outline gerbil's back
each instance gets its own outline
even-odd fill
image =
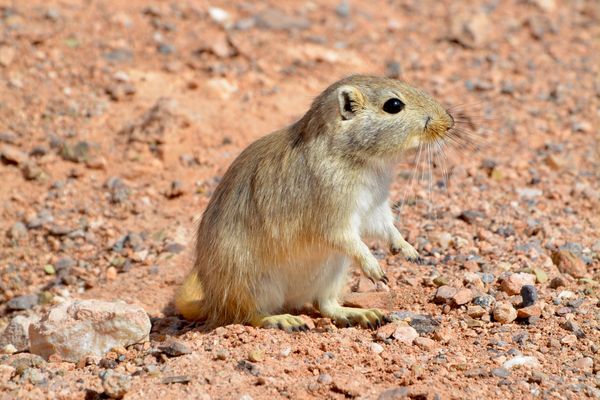
[[[247,261],[261,255],[275,256],[283,251],[305,226],[305,218],[311,195],[311,180],[306,160],[300,149],[293,146],[293,139],[287,129],[273,133],[258,140],[245,149],[232,164],[217,187],[209,203],[198,228],[197,245],[198,262],[211,264],[225,262],[229,264],[243,262],[239,257],[244,254],[248,255]]]

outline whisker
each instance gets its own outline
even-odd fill
[[[443,147],[443,142],[442,144],[438,138],[434,142],[435,146],[436,144],[437,150],[436,155],[439,156],[440,161],[441,159],[440,166],[441,168],[444,181],[444,188],[447,194],[449,194],[448,188],[449,186],[449,177],[448,172],[446,167],[447,157],[445,153],[445,151]]]
[[[408,191],[412,190],[412,186],[417,172],[417,166],[419,165],[422,148],[422,142],[420,142],[419,147],[414,159],[414,166],[413,171],[410,178],[408,188],[405,188],[402,199],[400,205],[396,208],[397,214],[396,218],[396,222],[399,222],[400,217],[402,209],[405,203]]]
[[[432,190],[432,183],[433,177],[432,160],[431,147],[431,143],[427,144],[428,153],[429,175],[429,208],[428,213],[433,216],[433,211]]]

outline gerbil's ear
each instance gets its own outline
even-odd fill
[[[337,91],[339,104],[339,108],[342,119],[347,120],[351,119],[355,116],[357,112],[364,108],[365,103],[365,99],[363,95],[357,88],[353,86],[346,85],[340,87]]]

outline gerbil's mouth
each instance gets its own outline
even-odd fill
[[[436,146],[440,146],[452,139],[452,130],[454,129],[455,123],[454,117],[447,111],[446,115],[442,115],[438,117],[433,117],[429,115],[424,116],[421,130],[412,131],[414,132],[406,140],[404,148],[407,150],[416,149],[423,145],[435,144]]]
[[[445,123],[441,121],[433,121],[429,116],[423,129],[422,139],[429,142],[437,141],[442,140],[445,138],[447,132],[452,129],[453,122]]]

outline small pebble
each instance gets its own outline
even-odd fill
[[[560,250],[552,253],[551,257],[553,262],[557,267],[560,272],[571,275],[575,278],[580,278],[585,277],[587,273],[587,269],[584,262],[577,255],[570,251],[566,250]]]
[[[165,247],[165,250],[166,252],[175,254],[180,253],[185,250],[185,245],[175,242],[170,242],[172,243],[168,243]]]
[[[259,362],[263,360],[264,358],[264,352],[263,352],[260,350],[253,350],[249,352],[248,357],[248,361],[255,362]]]
[[[18,351],[16,347],[12,344],[11,345],[10,343],[5,345],[0,349],[0,353],[3,354],[8,354],[10,355],[15,353]]]
[[[445,285],[444,286],[440,286],[437,290],[435,294],[434,301],[437,303],[446,303],[452,300],[452,299],[458,291],[457,289],[451,286]]]
[[[514,273],[509,275],[503,279],[500,287],[502,291],[503,291],[510,295],[515,295],[520,293],[521,289],[524,285],[535,285],[535,276],[531,274],[525,273]]]
[[[440,322],[434,318],[430,315],[418,314],[413,314],[409,321],[410,326],[416,330],[419,335],[427,335],[434,332],[438,330],[440,326]]]
[[[530,381],[536,383],[540,384],[548,380],[548,376],[544,373],[540,371],[536,370],[533,370],[531,374]]]
[[[104,394],[110,398],[115,399],[120,399],[124,397],[126,393],[130,390],[131,386],[131,379],[129,376],[115,372],[112,370],[108,370],[101,373],[102,385],[104,390]]]
[[[337,5],[335,10],[337,15],[343,18],[345,18],[349,17],[350,13],[350,4],[349,0],[342,0],[339,5]]]
[[[217,23],[222,25],[229,21],[231,18],[230,14],[226,11],[220,8],[216,7],[209,7],[208,10],[209,15],[212,20]]]
[[[568,345],[576,343],[577,341],[578,340],[576,335],[572,334],[571,334],[563,337],[560,341],[562,344],[566,344]]]
[[[57,272],[56,271],[53,265],[49,264],[46,264],[44,267],[44,272],[48,275],[53,275]]]
[[[428,351],[433,349],[435,345],[435,341],[429,338],[425,337],[418,337],[414,340],[414,344],[418,346],[420,348],[424,350]]]
[[[496,303],[495,302],[495,298],[493,296],[489,295],[480,295],[482,296],[477,296],[473,301],[474,305],[478,305],[487,310],[491,308],[492,304]]]
[[[27,234],[27,228],[24,223],[20,222],[15,222],[8,232],[8,234],[9,238],[14,239],[18,239],[26,236]]]
[[[32,308],[38,304],[38,296],[34,294],[26,295],[16,297],[8,301],[6,305],[8,309],[13,310],[27,310]]]
[[[163,378],[162,383],[165,384],[186,384],[190,382],[191,382],[191,377],[187,375],[181,375],[177,376],[171,376]]]
[[[517,314],[518,318],[524,318],[539,317],[541,314],[541,307],[537,304],[533,304],[533,305],[521,308],[517,310]]]
[[[325,385],[331,384],[333,381],[332,377],[328,374],[324,373],[325,374],[320,374],[318,378],[317,379],[318,382]]]
[[[530,356],[518,356],[506,361],[502,365],[503,368],[509,370],[517,366],[539,367],[539,362],[536,357]]]
[[[405,326],[400,325],[396,329],[392,336],[396,340],[407,345],[411,345],[415,339],[419,336],[418,332],[410,326]]]
[[[402,74],[402,69],[401,65],[398,61],[392,60],[388,60],[385,65],[385,75],[390,78],[395,79],[399,79]],[[446,237],[441,238],[439,241],[442,249],[447,249],[450,241],[451,241],[451,236],[446,242]]]
[[[173,199],[181,196],[185,193],[184,191],[182,182],[178,180],[176,180],[171,182],[169,189],[165,192],[165,196],[169,199]]]
[[[447,277],[441,275],[436,277],[433,280],[434,285],[435,285],[438,287],[448,285],[449,281]]]
[[[218,360],[226,360],[229,356],[229,352],[225,349],[220,349],[216,351],[215,358]]]
[[[524,285],[523,287],[522,285],[520,292],[522,299],[522,307],[527,307],[533,305],[537,301],[538,297],[537,291],[534,285]]]
[[[514,321],[517,317],[517,312],[511,304],[504,302],[499,302],[494,306],[493,314],[494,320],[504,324],[510,323]]]
[[[109,280],[115,280],[117,277],[118,273],[117,269],[113,266],[112,266],[108,268],[106,272],[106,279]]]
[[[508,369],[504,368],[494,368],[493,370],[492,368],[491,374],[496,377],[503,378],[507,378],[510,376],[510,372]]]
[[[379,344],[374,342],[370,344],[370,349],[373,353],[378,354],[382,353],[384,350],[383,346],[382,346]]]
[[[495,278],[494,274],[485,272],[480,274],[481,279],[483,283],[488,284],[493,283],[495,279]]]
[[[549,287],[553,289],[556,289],[560,287],[566,287],[568,283],[566,279],[562,276],[557,276],[552,279],[549,284]]]
[[[36,368],[28,368],[23,372],[22,377],[24,380],[28,380],[31,384],[36,385],[44,384],[47,380],[45,376],[40,369]]]
[[[470,289],[466,288],[464,288],[457,291],[452,298],[453,302],[457,305],[463,305],[469,303],[473,298],[473,293]]]
[[[181,342],[177,341],[169,341],[168,343],[158,347],[161,352],[169,357],[178,357],[183,355],[190,354],[192,351],[188,346]]]
[[[539,283],[545,283],[547,280],[548,282],[548,276],[545,271],[540,268],[534,268],[533,270],[534,274],[536,277],[536,282]]]
[[[482,307],[478,305],[472,305],[467,308],[467,315],[468,315],[472,318],[480,318],[488,312]]]
[[[286,357],[290,355],[292,349],[289,347],[285,347],[285,348],[281,350],[280,354],[281,356]]]
[[[561,325],[563,328],[574,333],[577,338],[582,338],[586,336],[584,331],[582,329],[576,322],[571,319],[567,319],[567,321]]]
[[[582,370],[580,371],[592,372],[592,370],[594,363],[593,359],[590,357],[582,357],[575,362],[574,365],[577,369]]]

